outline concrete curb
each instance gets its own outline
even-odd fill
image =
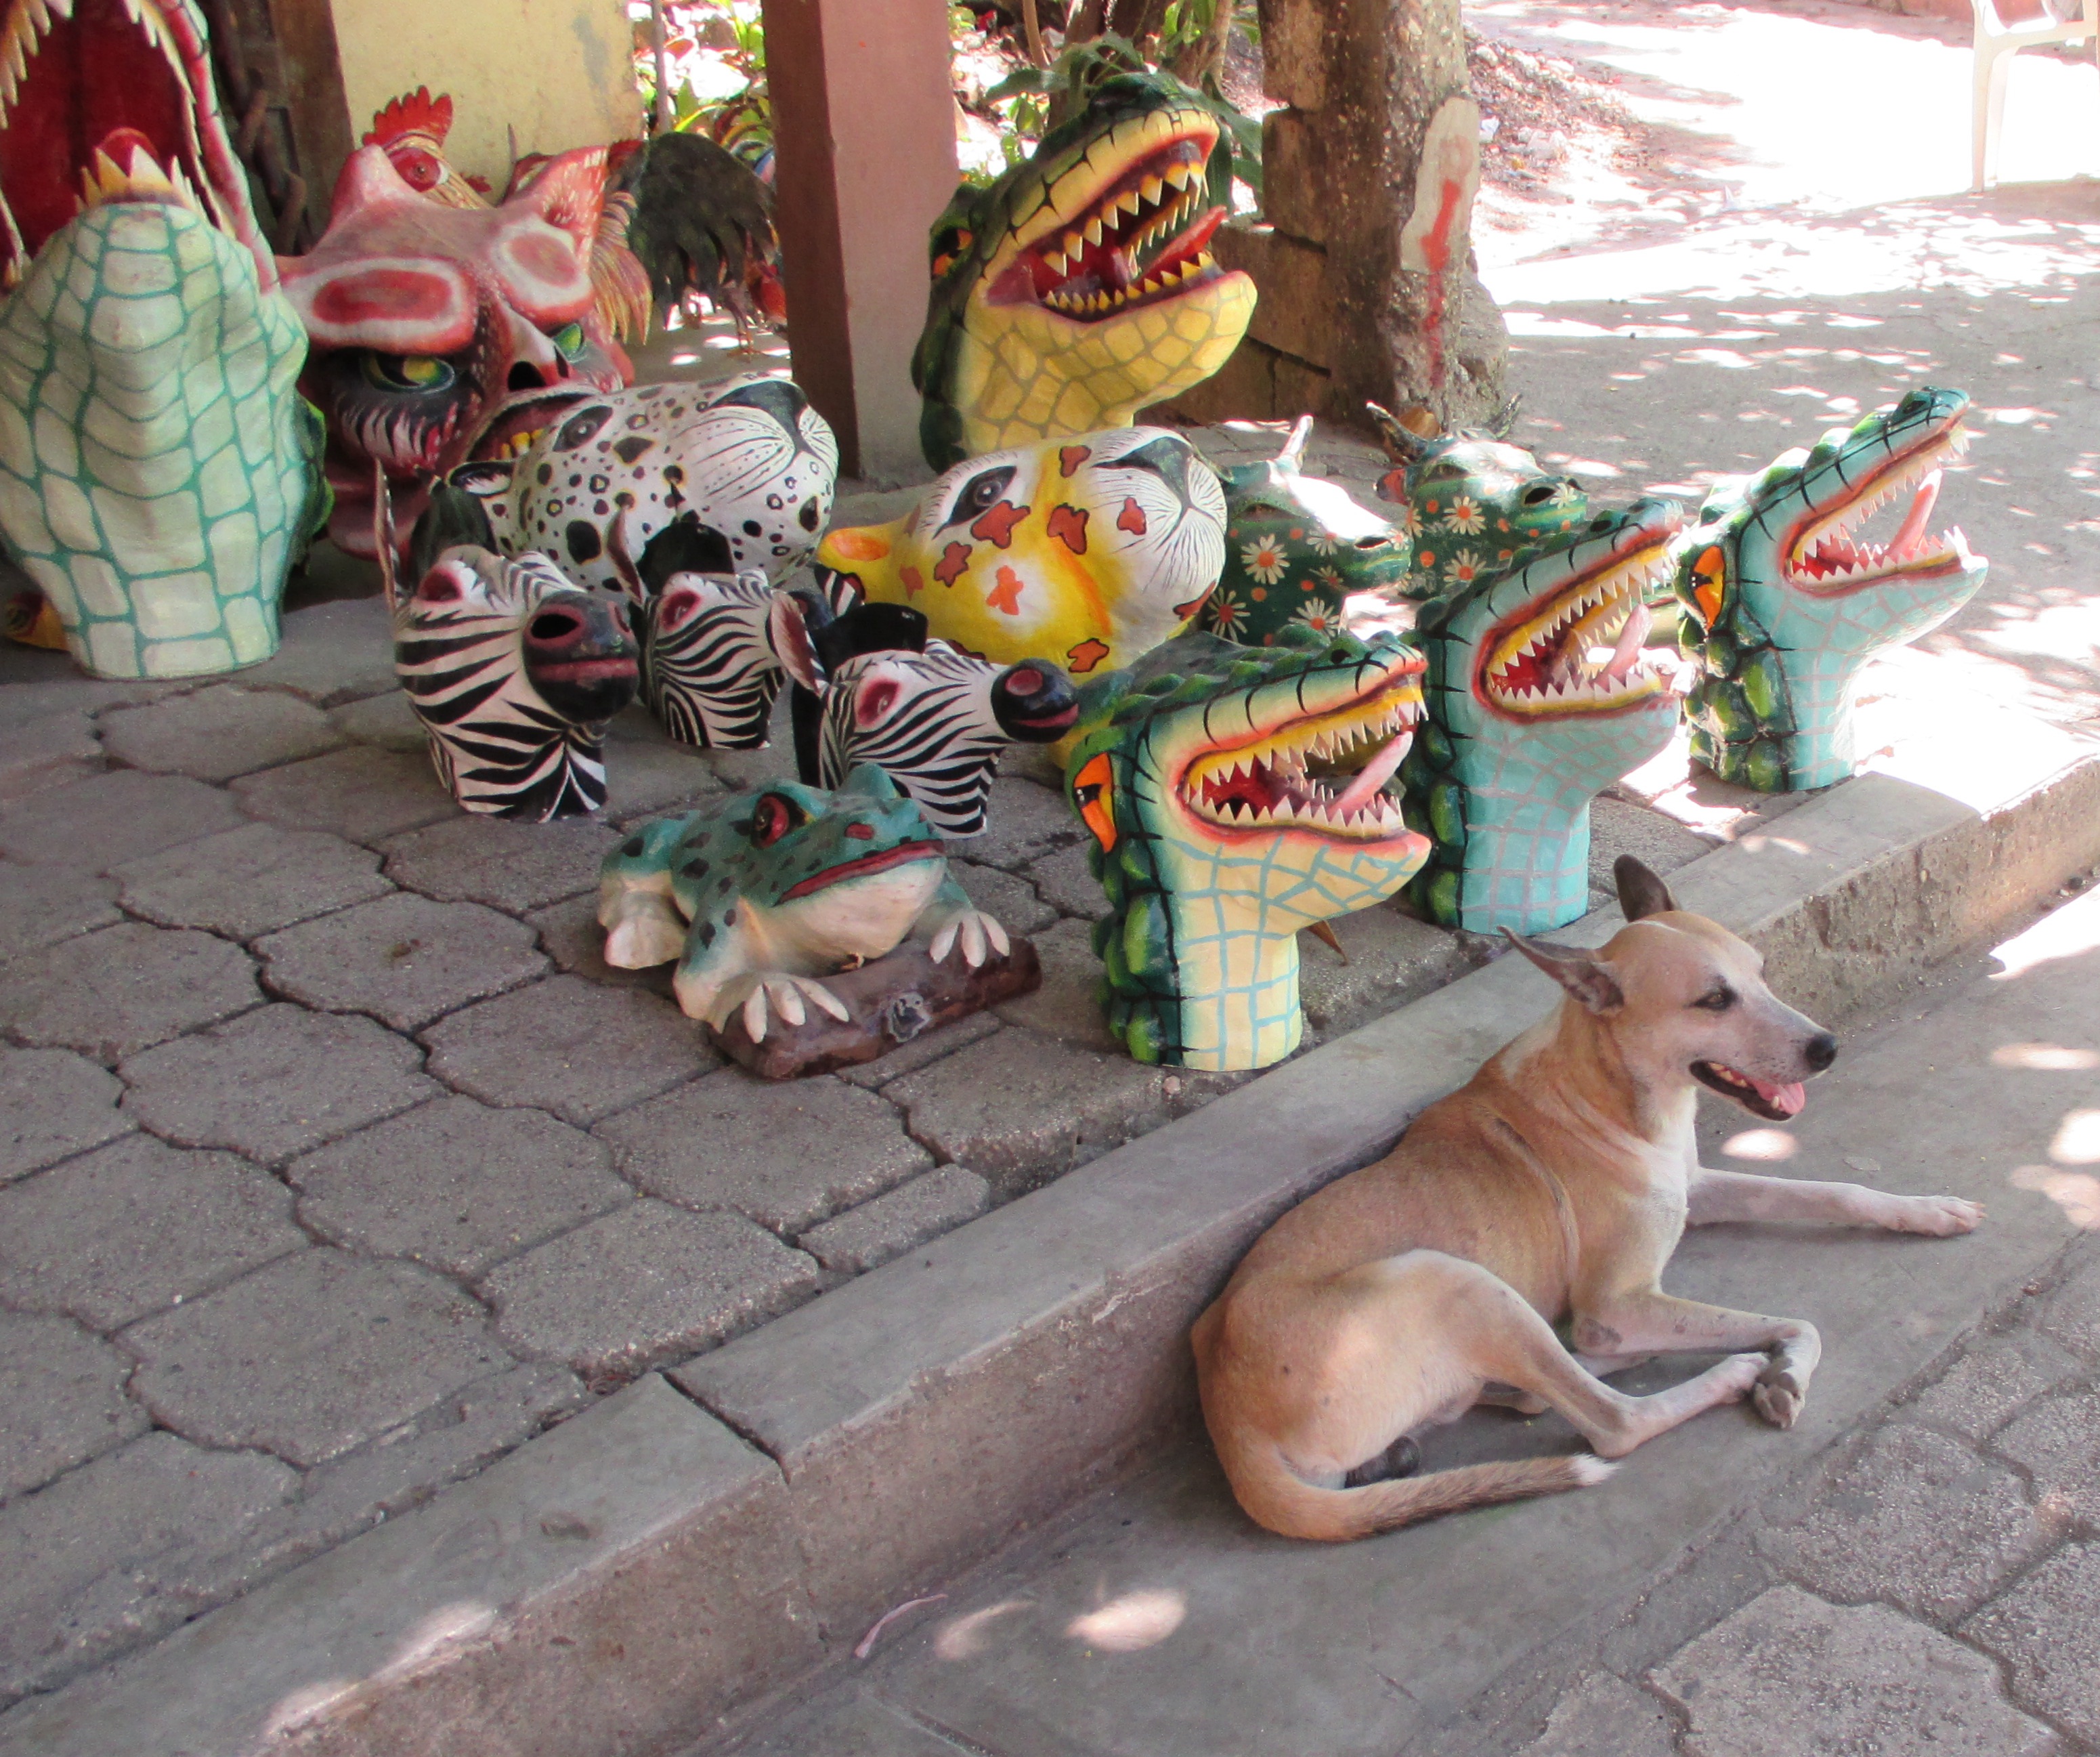
[[[1455,982],[670,1374],[647,1378],[429,1503],[185,1627],[153,1648],[0,1717],[0,1751],[47,1757],[235,1757],[290,1751],[349,1757],[576,1757],[663,1751],[704,1735],[717,1717],[850,1644],[888,1606],[979,1559],[1015,1530],[1052,1514],[1194,1418],[1184,1331],[1254,1235],[1304,1194],[1381,1152],[1423,1106],[1457,1084],[1547,999],[1536,973],[1505,960]],[[1884,775],[1855,779],[1671,876],[1679,896],[1761,947],[1774,987],[1811,1014],[1833,1015],[1986,935],[2100,860],[2100,753],[2061,759],[1999,776],[1982,808]],[[1601,911],[1557,937],[1600,944],[1618,922]]]

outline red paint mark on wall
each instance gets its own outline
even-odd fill
[[[1452,253],[1451,231],[1465,194],[1459,179],[1446,178],[1441,182],[1440,205],[1436,221],[1422,241],[1422,249],[1430,266],[1430,278],[1423,320],[1424,333],[1429,353],[1429,382],[1433,388],[1442,388],[1445,377],[1444,339],[1447,272]]]

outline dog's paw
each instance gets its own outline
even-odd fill
[[[1770,1364],[1770,1357],[1762,1353],[1746,1353],[1730,1356],[1710,1370],[1711,1375],[1723,1393],[1718,1401],[1723,1403],[1740,1402],[1750,1393]]]
[[[1972,1232],[1985,1216],[1985,1208],[1980,1204],[1963,1199],[1943,1196],[1905,1199],[1897,1224],[1897,1230],[1936,1237],[1952,1236]]]
[[[1763,1365],[1753,1393],[1754,1406],[1762,1418],[1775,1427],[1785,1430],[1794,1424],[1805,1401],[1806,1388],[1790,1368],[1772,1364]]]

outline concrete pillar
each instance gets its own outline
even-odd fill
[[[909,358],[924,322],[929,290],[928,232],[958,182],[946,8],[927,0],[764,0],[768,75],[776,139],[776,190],[794,377],[840,437],[844,473],[879,479],[915,479],[924,474],[917,441],[919,401],[908,378]]]
[[[1427,405],[1447,426],[1481,422],[1502,404],[1507,333],[1475,271],[1468,225],[1479,179],[1478,112],[1469,92],[1458,0],[1260,0],[1266,90],[1284,104],[1265,121],[1264,223],[1221,229],[1215,246],[1220,260],[1251,272],[1261,294],[1248,339],[1218,377],[1180,400],[1178,410],[1207,420],[1233,415],[1286,417],[1307,411],[1361,425],[1366,399],[1395,409]]]

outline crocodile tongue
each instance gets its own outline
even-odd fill
[[[1943,473],[1936,469],[1920,479],[1917,493],[1904,523],[1889,546],[1890,557],[1900,559],[1912,552],[1923,538],[1942,483]]]
[[[1347,817],[1359,811],[1398,768],[1411,741],[1408,732],[1396,733],[1336,798],[1335,810],[1338,814]]]

